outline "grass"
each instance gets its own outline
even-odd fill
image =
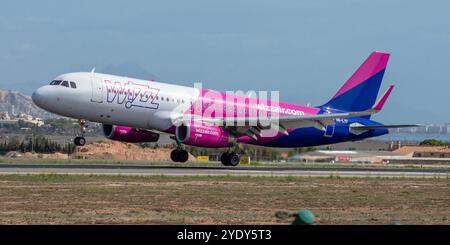
[[[449,224],[450,208],[450,179],[369,178],[340,178],[334,175],[322,178],[289,176],[283,177],[196,176],[182,177],[155,176],[86,175],[4,175],[0,176],[0,224],[7,224],[240,224],[288,224],[292,220],[277,220],[274,215],[278,211],[296,212],[303,207],[312,210],[318,217],[318,224],[387,224],[394,220],[398,220],[405,224]]]
[[[14,159],[0,158],[0,163],[25,164],[29,163],[38,164],[61,164],[68,165],[72,164],[101,165],[107,164],[116,165],[127,165],[131,164],[146,165],[152,166],[153,165],[176,166],[198,166],[196,167],[215,166],[220,167],[223,165],[218,162],[188,162],[183,164],[166,161],[152,161],[154,162],[146,161],[108,160],[91,160],[73,159],[67,160],[45,159]],[[259,167],[292,168],[337,168],[335,167],[344,168],[409,168],[432,169],[438,167],[448,169],[450,166],[428,166],[401,164],[390,164],[386,165],[376,164],[365,164],[343,163],[337,163],[333,164],[325,163],[284,163],[262,162],[254,162],[250,165],[241,165],[241,167]]]
[[[113,175],[82,175],[60,174],[28,174],[24,175],[18,174],[14,174],[10,175],[0,175],[0,181],[29,181],[34,182],[55,183],[62,182],[60,183],[80,182],[103,181],[122,181],[126,182],[133,181],[142,181],[163,182],[168,180],[178,182],[199,180],[216,181],[242,181],[250,178],[254,183],[263,182],[269,180],[273,182],[304,182],[309,180],[309,177],[295,176],[290,175],[286,176],[235,176],[231,175],[211,176],[200,175],[198,176],[185,176],[175,177],[163,175],[141,176],[119,175],[121,174]],[[326,178],[324,177],[316,177],[319,178]]]

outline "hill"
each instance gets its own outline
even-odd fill
[[[32,100],[30,96],[25,95],[18,91],[10,91],[0,90],[0,112],[12,112],[15,114],[23,113],[31,115],[35,117],[44,118],[53,118],[57,116],[44,110],[35,105]]]

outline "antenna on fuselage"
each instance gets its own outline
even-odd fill
[[[91,71],[91,73],[95,73],[96,68],[94,67]]]

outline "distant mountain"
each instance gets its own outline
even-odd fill
[[[109,74],[121,76],[125,76],[135,78],[146,80],[159,80],[159,78],[148,71],[139,65],[135,63],[131,62],[124,62],[126,63],[115,64],[111,64],[106,67],[106,68],[99,70],[99,72]]]
[[[18,91],[8,91],[0,90],[0,112],[13,112],[14,114],[23,113],[31,115],[35,117],[46,118],[52,118],[56,117],[56,115],[48,112],[40,108],[34,104],[30,96],[26,96]]]

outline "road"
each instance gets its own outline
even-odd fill
[[[169,166],[161,165],[155,166],[127,164],[128,165],[100,164],[38,164],[34,163],[18,164],[2,163],[0,166],[0,174],[63,174],[104,175],[135,175],[148,176],[155,175],[178,176],[282,176],[318,176],[327,177],[332,175],[342,177],[395,177],[438,178],[449,178],[450,174],[450,168],[444,168],[426,169],[414,168],[349,168],[338,167],[334,168],[304,167],[299,168],[265,167],[246,166],[234,167],[206,166]]]

